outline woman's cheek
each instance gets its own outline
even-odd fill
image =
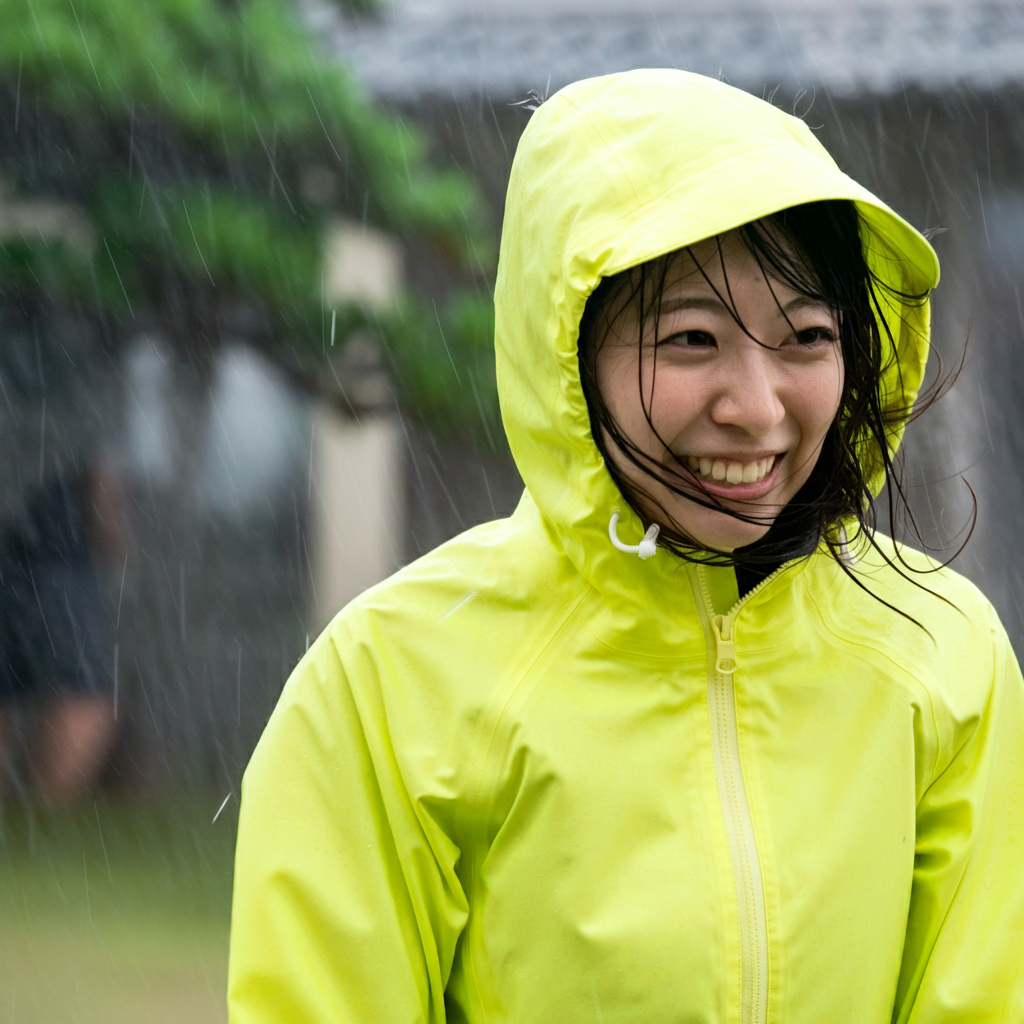
[[[799,390],[797,401],[801,411],[800,418],[803,422],[806,431],[816,436],[823,436],[834,420],[840,408],[844,376],[842,364],[828,360],[822,362],[814,374],[809,374],[804,380]]]
[[[699,419],[702,385],[695,375],[680,368],[659,368],[654,389],[654,400],[652,404],[652,418],[659,434],[668,441]],[[646,394],[650,395],[652,381],[647,381]]]
[[[842,402],[842,395],[845,377],[843,365],[841,361],[838,366],[832,368],[829,384],[831,391],[831,401],[825,408],[823,419],[823,430],[827,430],[836,418]]]

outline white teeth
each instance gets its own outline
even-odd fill
[[[768,474],[774,463],[774,456],[745,464],[740,462],[717,459],[713,460],[708,457],[687,456],[686,462],[691,471],[720,482],[725,481],[730,484],[753,483],[760,481]]]

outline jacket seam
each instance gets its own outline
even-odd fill
[[[473,801],[474,811],[470,818],[468,831],[470,850],[466,891],[468,912],[467,925],[472,914],[471,900],[475,889],[475,871],[480,842],[478,834],[482,821],[490,811],[491,803],[484,809],[479,802],[488,766],[491,761],[497,735],[509,704],[530,672],[566,626],[579,606],[594,589],[590,583],[584,580],[584,586],[576,600],[563,606],[563,612],[543,643],[539,645],[530,661],[519,670],[517,679],[507,694],[495,719],[480,768]],[[477,975],[475,960],[470,955],[468,965],[478,1005],[485,1020],[489,1015],[482,996],[481,982]]]
[[[808,588],[808,599],[814,606],[817,613],[817,622],[827,634],[845,646],[871,652],[883,658],[903,676],[917,682],[920,690],[926,697],[932,730],[935,740],[935,750],[932,765],[928,775],[931,780],[928,785],[922,788],[921,800],[935,781],[941,743],[941,735],[936,714],[934,698],[928,687],[906,666],[897,661],[881,648],[852,639],[831,626],[827,620],[813,594]],[[917,800],[915,806],[920,804]]]
[[[995,658],[993,658],[990,681],[986,694],[983,709],[973,727],[968,730],[962,742],[958,745],[937,775],[933,769],[933,776],[923,794],[922,798],[941,781],[944,776],[953,766],[963,751],[973,739],[995,696],[996,686],[996,677],[1000,669]],[[992,637],[994,642],[997,638]]]
[[[909,1004],[912,1010],[918,994],[939,940],[946,926],[949,916],[955,905],[973,859],[977,844],[977,835],[972,833],[969,849],[953,891],[945,908],[927,954],[922,960],[916,986]],[[931,780],[921,799],[936,786],[950,769],[976,733],[976,727],[964,739],[940,773]],[[996,688],[996,677],[1000,667],[993,658],[991,681],[985,703],[986,710],[993,700]],[[986,803],[991,780],[990,772],[985,785]],[[907,1003],[901,1009],[901,1019],[908,1020],[904,1013]]]

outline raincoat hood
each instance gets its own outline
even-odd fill
[[[871,270],[898,293],[925,294],[938,282],[938,260],[923,236],[839,168],[803,121],[720,81],[677,70],[640,70],[577,82],[553,96],[535,112],[518,146],[508,190],[495,297],[497,377],[504,423],[514,457],[530,495],[578,569],[602,590],[622,579],[624,557],[609,546],[608,525],[612,511],[620,510],[622,540],[635,545],[645,531],[614,484],[594,441],[579,375],[577,348],[579,323],[588,297],[602,278],[791,206],[830,198],[856,201],[866,226],[865,251]],[[898,354],[885,383],[887,405],[908,410],[918,393],[928,352],[928,306],[920,302],[884,311]],[[675,561],[664,555],[633,571],[655,586]],[[882,482],[877,460],[871,475],[876,493]],[[902,426],[891,438],[895,448]]]

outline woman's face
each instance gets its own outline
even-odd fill
[[[682,252],[667,275],[656,338],[653,323],[646,324],[641,345],[639,320],[627,310],[615,320],[596,358],[600,394],[620,431],[653,460],[658,472],[685,492],[699,496],[713,495],[723,506],[755,519],[753,523],[704,507],[669,489],[628,461],[607,437],[605,445],[620,472],[640,489],[648,491],[686,534],[701,546],[729,552],[758,540],[810,475],[840,404],[844,370],[835,316],[827,305],[807,299],[773,278],[770,282],[734,232],[721,238],[721,250],[714,239],[691,246],[692,258]],[[656,523],[665,516],[652,502],[645,510]],[[732,301],[732,312],[718,296]]]

